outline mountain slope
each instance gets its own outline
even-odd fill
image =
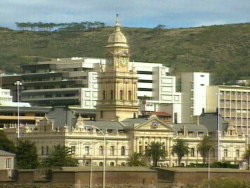
[[[122,31],[127,38],[130,48],[131,56],[131,60],[138,61],[161,63],[172,68],[173,73],[177,74],[182,71],[202,71],[211,72],[213,83],[232,83],[237,79],[250,76],[250,24],[237,24],[233,25],[227,25],[204,27],[184,29],[174,29],[168,30],[137,28],[122,28]],[[19,65],[30,63],[44,59],[33,56],[44,57],[105,57],[105,47],[108,37],[114,29],[109,27],[98,30],[80,32],[76,31],[40,32],[0,30],[0,39],[1,43],[0,50],[0,68],[8,72],[15,72],[20,71]]]

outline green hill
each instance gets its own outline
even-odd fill
[[[134,28],[121,28],[126,37],[130,46],[131,60],[156,63],[162,63],[171,68],[172,72],[177,75],[181,72],[186,71],[203,71],[212,73],[212,79],[213,83],[234,83],[234,81],[243,77],[250,77],[250,23],[244,24],[225,25],[183,29],[156,29]],[[9,30],[4,28],[0,29],[0,39],[1,43],[0,50],[0,69],[9,72],[21,72],[20,66],[29,63],[45,60],[49,57],[99,57],[103,58],[105,55],[105,47],[108,37],[113,30],[110,26],[98,30],[86,31],[68,31],[46,32],[16,31]]]

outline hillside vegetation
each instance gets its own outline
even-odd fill
[[[183,29],[156,29],[134,28],[122,28],[122,31],[127,38],[130,48],[131,56],[130,60],[157,63],[162,63],[171,68],[173,74],[177,75],[181,72],[188,71],[203,71],[212,73],[212,80],[214,84],[219,84],[226,83],[232,84],[235,80],[247,77],[250,77],[250,24],[235,24],[233,25],[225,25]],[[21,72],[21,65],[47,60],[47,58],[72,57],[96,57],[105,58],[105,47],[109,36],[113,29],[112,27],[105,27],[97,30],[87,31],[64,31],[46,32],[24,31],[13,31],[5,28],[0,29],[0,39],[1,43],[0,50],[0,69],[8,73],[15,72]]]

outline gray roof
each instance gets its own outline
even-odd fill
[[[122,121],[122,123],[127,127],[134,127],[135,124],[140,124],[140,125],[150,120],[147,118],[129,118]]]
[[[181,123],[179,124],[171,124],[173,128],[176,131],[174,132],[183,131],[185,128],[185,131],[199,132],[203,132],[207,133],[208,131],[206,127],[202,124],[196,125],[198,124],[190,123]]]
[[[111,129],[116,130],[120,129],[118,130],[123,130],[124,128],[123,124],[121,122],[117,121],[84,121],[84,125],[94,126],[100,129],[105,129],[103,130]]]
[[[209,132],[213,132],[217,131],[218,118],[218,114],[216,113],[203,113],[200,117],[200,123],[204,124],[206,128],[207,128]],[[221,116],[219,116],[219,123],[221,128],[222,126],[222,130],[226,130],[227,125],[226,124]]]
[[[73,111],[71,110],[67,107],[54,107],[56,108],[51,108],[49,112],[46,115],[46,117],[50,120],[54,122],[54,126],[57,127],[62,127],[67,126],[70,130],[74,126],[76,122],[76,118]]]
[[[15,154],[13,153],[7,152],[3,150],[0,150],[0,156],[15,156]]]

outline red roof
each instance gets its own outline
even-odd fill
[[[152,112],[151,115],[155,115],[161,117],[172,117],[172,115],[168,113],[164,112]]]

